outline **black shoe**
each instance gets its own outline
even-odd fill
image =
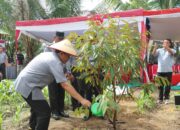
[[[69,115],[67,114],[63,111],[61,113],[60,111],[60,116],[67,118],[69,118]]]
[[[92,117],[90,116],[84,116],[83,119],[83,121],[87,121]]]
[[[89,116],[84,116],[83,119],[84,121],[88,121],[92,116],[92,113],[90,112],[89,111]]]
[[[56,113],[57,114],[54,113],[53,112],[51,117],[56,120],[59,120],[60,119],[60,115]]]

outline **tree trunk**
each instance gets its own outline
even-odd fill
[[[116,130],[116,126],[117,116],[117,111],[115,109],[113,117],[113,129]],[[115,87],[116,83],[115,85],[116,80],[114,76],[113,85],[113,90],[114,98],[114,102],[116,102],[116,93],[115,89],[117,89]]]
[[[23,39],[24,42],[25,40],[25,44],[26,58],[26,64],[27,64],[32,60],[33,56],[33,51],[32,47],[33,45],[32,44],[34,43],[32,43],[30,38],[26,36],[24,36]]]

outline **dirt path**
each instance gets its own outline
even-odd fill
[[[154,111],[146,113],[147,114],[141,115],[137,114],[136,109],[136,105],[134,102],[130,101],[125,101],[121,103],[121,113],[123,114],[119,114],[118,119],[118,120],[122,123],[118,124],[118,130],[180,130],[180,110],[176,108],[173,102],[170,104],[164,105],[166,104],[159,105]],[[82,119],[72,118],[66,119],[64,118],[58,121],[52,120],[51,121],[50,125],[49,130],[73,130],[71,129],[78,130],[86,130],[84,129],[91,130],[105,130],[112,129],[111,125],[109,124],[107,120],[100,119],[93,116],[90,120],[86,121],[82,121]]]
[[[179,130],[180,128],[180,110],[179,110],[175,107],[174,103],[170,103],[172,104],[166,104],[168,105],[163,104],[158,106],[154,111],[146,113],[147,114],[142,115],[136,114],[135,110],[134,113],[132,110],[134,106],[135,105],[127,105],[132,107],[128,108],[131,110],[126,109],[126,112],[123,112],[121,119],[127,123],[123,124],[122,124],[121,128],[122,128],[125,130]],[[129,103],[132,104],[134,103]]]
[[[174,99],[175,98],[171,97],[171,103],[166,105],[164,104],[158,105],[154,110],[150,112],[146,112],[145,114],[141,115],[137,113],[137,110],[136,103],[132,101],[121,101],[120,106],[120,114],[118,115],[118,119],[121,123],[118,124],[118,126],[117,130],[180,130],[180,108],[176,108],[174,104]],[[90,118],[91,119],[87,121],[83,121],[83,120],[79,118],[72,117],[70,118],[63,118],[58,121],[51,119],[50,123],[49,130],[112,130],[112,127],[107,120],[94,117]],[[19,118],[23,119],[19,125],[15,126],[9,121],[8,120],[4,122],[4,129],[2,130],[28,130],[29,111],[27,111]],[[72,114],[70,113],[70,115],[74,115]]]

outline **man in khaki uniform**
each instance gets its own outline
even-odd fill
[[[15,82],[15,90],[22,95],[26,102],[30,105],[32,114],[34,114],[33,118],[34,124],[31,126],[32,130],[48,130],[51,112],[48,104],[43,95],[42,90],[45,86],[49,84],[55,79],[57,83],[61,84],[62,85],[58,87],[63,87],[69,94],[77,100],[83,105],[87,107],[90,107],[91,103],[87,100],[85,99],[68,83],[63,71],[63,64],[64,64],[69,60],[70,56],[76,56],[77,54],[70,41],[66,39],[62,41],[52,45],[49,47],[55,50],[54,52],[45,52],[40,54],[33,59],[20,73],[17,78]]]

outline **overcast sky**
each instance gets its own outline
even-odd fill
[[[81,8],[83,10],[91,10],[98,4],[103,0],[80,0],[82,1]],[[121,0],[124,2],[130,1],[128,0]]]
[[[81,9],[84,10],[91,10],[98,4],[103,0],[82,0],[81,5]]]
[[[81,10],[91,10],[103,0],[81,0]],[[40,0],[43,6],[45,7],[46,5],[45,4],[45,0]],[[129,0],[121,0],[125,2]]]

